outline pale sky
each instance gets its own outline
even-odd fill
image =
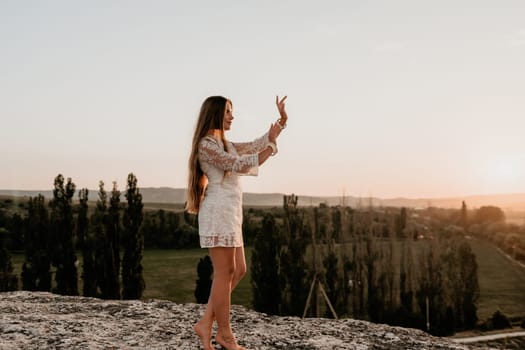
[[[235,120],[227,137],[233,141],[246,141],[263,134],[278,116],[274,95],[288,95],[289,122],[278,141],[279,153],[260,168],[259,177],[242,179],[244,192],[277,192],[310,195],[341,195],[389,197],[436,197],[525,191],[525,1],[490,0],[414,1],[37,1],[0,1],[0,189],[51,189],[54,177],[59,173],[72,178],[78,187],[97,188],[98,180],[117,181],[123,190],[128,172],[136,173],[140,187],[185,187],[191,139],[200,104],[208,95],[223,95],[233,100]]]

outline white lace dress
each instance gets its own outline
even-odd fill
[[[200,242],[201,248],[222,247],[238,247],[243,246],[242,227],[242,189],[239,175],[258,175],[258,153],[268,146],[268,133],[251,142],[241,143],[234,143],[227,141],[227,153],[224,149],[222,141],[206,135],[199,143],[198,156],[201,168],[208,178],[208,183],[203,200],[200,206],[198,218]]]

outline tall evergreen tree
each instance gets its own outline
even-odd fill
[[[7,248],[7,242],[9,238],[10,233],[4,227],[0,227],[0,292],[13,291],[18,289],[18,280],[17,276],[13,272],[13,267],[10,254]]]
[[[341,287],[342,299],[342,304],[340,309],[337,313],[344,317],[350,315],[350,303],[353,289],[355,282],[353,279],[353,271],[354,267],[349,255],[343,252],[342,261],[342,267],[343,269],[342,278],[340,282]]]
[[[443,269],[441,264],[439,244],[432,242],[420,253],[419,266],[419,275],[418,286],[416,294],[417,303],[420,311],[422,323],[420,329],[427,329],[426,312],[428,302],[428,319],[429,333],[436,335],[448,335],[454,328],[454,321],[452,316],[447,308],[450,304],[445,300],[443,274]]]
[[[395,280],[396,276],[395,265],[393,254],[394,250],[393,240],[393,236],[386,242],[379,242],[380,252],[380,269],[378,285],[380,289],[381,303],[383,307],[381,314],[380,322],[384,323],[386,322],[390,322],[393,318],[394,313],[398,306],[398,301],[397,297],[398,295]]]
[[[25,260],[22,267],[22,287],[24,290],[37,291],[51,291],[51,261],[49,247],[50,235],[49,216],[44,197],[40,194],[36,197],[30,197],[28,203],[28,213],[25,225],[24,243],[25,255]]]
[[[74,246],[74,225],[72,201],[76,186],[71,180],[71,178],[67,178],[67,183],[64,184],[64,178],[60,173],[55,179],[54,183],[53,198],[50,203],[51,211],[51,226],[53,231],[52,240],[52,262],[56,269],[55,279],[56,281],[56,293],[66,295],[78,295],[78,278],[76,265],[77,261]]]
[[[143,210],[142,197],[137,186],[137,179],[133,173],[129,173],[127,181],[127,188],[126,192],[127,206],[124,213],[123,221],[125,237],[125,247],[122,265],[122,276],[123,288],[122,295],[124,299],[140,299],[145,288],[145,282],[143,276],[142,260],[144,245],[144,239],[141,227],[143,216]]]
[[[327,251],[324,255],[323,245],[319,245],[314,251],[319,253],[317,264],[323,264],[317,268],[319,275],[319,279],[324,288],[329,301],[331,305],[339,315],[344,314],[346,311],[341,309],[343,288],[341,288],[341,282],[339,264],[340,257],[336,250],[336,238],[340,237],[341,223],[341,217],[338,208],[331,208],[325,205],[321,205],[317,208],[314,208],[314,225],[316,229],[322,231],[321,236],[323,236],[326,243]],[[325,317],[335,317],[329,307],[325,307]],[[318,303],[320,308],[322,304]],[[317,311],[319,315],[321,310]]]
[[[344,208],[333,208],[331,211],[331,223],[332,221],[331,230],[332,228],[331,236],[334,242],[339,242],[342,240],[343,222],[343,212]]]
[[[460,275],[464,285],[463,288],[464,293],[460,301],[462,304],[464,327],[466,329],[471,329],[475,327],[478,319],[477,314],[477,302],[479,299],[480,294],[478,278],[476,256],[473,252],[470,245],[465,240],[458,246],[458,257],[460,268]]]
[[[108,244],[108,240],[107,231],[109,218],[107,200],[107,193],[104,188],[104,182],[99,180],[99,185],[98,198],[93,216],[92,217],[93,230],[94,230],[93,244],[94,266],[96,279],[96,296],[101,298],[108,299],[110,294],[109,289],[109,282],[107,266],[106,262],[107,258]]]
[[[466,230],[468,226],[468,218],[467,207],[465,201],[462,201],[462,206],[460,214],[460,225]]]
[[[400,211],[400,212],[399,216],[396,216],[395,227],[396,225],[396,233],[397,237],[405,237],[406,235],[404,231],[406,227],[407,223],[407,212],[405,207],[402,207]]]
[[[352,302],[353,318],[364,318],[366,313],[365,302],[365,256],[366,258],[364,246],[365,226],[363,223],[362,213],[354,213],[352,226],[354,241],[352,248],[352,261],[350,265],[352,266],[352,280],[353,284]]]
[[[301,316],[304,310],[308,292],[305,258],[305,254],[311,231],[308,231],[305,224],[304,215],[297,206],[298,197],[292,194],[291,196],[284,196],[283,200],[284,212],[284,244],[285,248],[281,256],[281,284],[284,288],[283,314],[290,315]]]
[[[120,192],[117,187],[117,183],[113,181],[113,188],[111,192],[110,205],[108,212],[108,217],[106,223],[106,239],[107,241],[105,247],[105,270],[107,282],[107,293],[106,297],[110,299],[120,299],[120,284],[119,280],[120,274],[120,212]]]
[[[414,308],[413,261],[411,245],[411,240],[404,240],[401,247],[400,262],[399,288],[400,300],[399,317],[397,317],[400,326],[408,326],[414,327],[415,325],[411,319],[413,318]]]
[[[345,310],[341,310],[341,305],[342,289],[340,285],[339,271],[338,264],[338,256],[336,255],[334,243],[329,243],[328,253],[323,260],[323,265],[325,270],[324,279],[324,284],[326,288],[326,291],[328,298],[339,315],[343,314]],[[325,316],[329,318],[333,316],[331,311],[327,308]]]
[[[77,221],[77,230],[78,244],[82,252],[83,262],[83,271],[81,277],[83,281],[83,296],[93,297],[96,296],[96,280],[94,256],[94,242],[92,237],[89,232],[88,207],[88,196],[89,192],[87,188],[84,188],[79,191],[79,205]]]
[[[365,249],[364,262],[366,269],[367,297],[367,302],[368,314],[371,321],[378,322],[381,318],[384,307],[381,296],[381,287],[377,280],[380,274],[378,264],[379,266],[380,253],[375,239],[369,231],[369,235],[365,239]]]
[[[261,230],[256,234],[251,259],[251,279],[253,302],[254,310],[269,314],[276,315],[280,314],[281,298],[281,288],[279,274],[280,263],[279,258],[280,250],[280,240],[278,228],[274,217],[271,213],[267,213],[263,218]]]

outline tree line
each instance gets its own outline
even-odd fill
[[[301,316],[309,309],[309,316],[337,317],[350,317],[401,326],[420,328],[436,335],[448,335],[458,330],[474,328],[477,320],[476,305],[479,295],[476,258],[463,235],[450,234],[441,226],[427,227],[426,237],[422,237],[422,228],[409,219],[407,209],[392,209],[333,207],[323,205],[313,208],[297,208],[297,197],[292,195],[284,198],[282,218],[269,212],[264,217],[261,228],[256,235],[252,255],[251,271],[254,309],[268,314]]]
[[[498,247],[514,259],[525,263],[525,225],[519,225],[512,223],[506,223],[504,213],[499,207],[491,206],[484,206],[474,211],[468,211],[465,203],[463,203],[461,214],[461,226],[473,236],[489,241]]]
[[[485,207],[469,212],[464,203],[460,210],[447,210],[429,207],[425,210],[363,207],[329,207],[325,205],[307,208],[297,207],[297,196],[284,196],[282,208],[245,209],[243,232],[246,245],[253,245],[251,270],[253,306],[258,311],[278,315],[314,316],[355,318],[423,329],[437,335],[450,334],[457,330],[473,328],[477,322],[476,305],[479,294],[476,259],[464,236],[491,225],[502,225],[499,208]],[[169,249],[198,247],[198,222],[196,217],[187,213],[161,210],[144,211],[135,175],[129,174],[125,202],[121,203],[116,182],[110,192],[105,191],[103,182],[99,183],[98,199],[94,208],[88,205],[88,189],[78,191],[78,204],[73,204],[74,184],[60,175],[55,180],[53,198],[48,204],[41,195],[30,199],[25,208],[26,216],[0,209],[0,291],[17,289],[17,276],[13,276],[6,247],[22,247],[26,255],[21,277],[23,289],[54,291],[58,293],[75,295],[78,278],[82,279],[83,295],[107,298],[140,298],[145,288],[141,262],[144,247]],[[198,302],[207,302],[213,270],[209,259],[203,258],[199,263],[195,295]],[[77,251],[82,255],[82,269],[79,277]],[[55,282],[50,281],[54,272]]]
[[[121,204],[120,194],[115,181],[109,197],[101,180],[99,184],[98,199],[93,213],[89,216],[88,199],[89,191],[85,188],[78,191],[79,201],[78,205],[74,205],[73,198],[77,188],[70,178],[65,179],[60,173],[54,180],[53,198],[47,203],[42,194],[28,199],[26,217],[14,213],[10,221],[2,209],[0,220],[1,234],[0,255],[0,290],[18,290],[18,276],[14,276],[11,262],[7,247],[20,245],[24,252],[24,262],[22,266],[21,280],[22,290],[39,291],[50,291],[65,295],[79,295],[79,277],[82,281],[82,295],[87,296],[114,299],[138,299],[142,296],[145,286],[142,270],[142,258],[144,246],[144,237],[141,228],[143,217],[142,197],[139,191],[136,175],[129,173],[127,180],[127,185],[125,194],[126,202]],[[81,252],[82,258],[81,272],[79,276],[79,262],[77,251]]]

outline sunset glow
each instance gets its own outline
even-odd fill
[[[485,178],[490,186],[504,192],[510,192],[514,188],[519,188],[524,185],[525,175],[525,163],[524,158],[517,155],[510,155],[506,156],[504,155],[497,158],[490,159],[487,161],[486,174]]]
[[[306,3],[294,0],[276,3],[238,1],[228,6],[217,2],[199,3],[168,2],[156,4],[133,1],[123,4],[100,2],[85,4],[65,1],[0,4],[0,85],[2,126],[0,130],[0,189],[50,189],[58,172],[72,178],[78,187],[96,188],[99,180],[124,184],[128,172],[136,173],[140,187],[186,187],[188,157],[195,120],[202,101],[209,95],[221,94],[233,100],[235,118],[227,137],[234,141],[248,141],[264,133],[278,116],[274,103],[275,95],[287,95],[288,127],[278,140],[279,154],[263,165],[257,178],[247,178],[243,181],[246,192],[293,193],[315,195],[339,195],[343,187],[348,195],[372,195],[380,197],[420,197],[525,192],[525,103],[525,56],[524,25],[525,1],[504,1],[497,8],[474,1],[428,3],[404,1]]]

